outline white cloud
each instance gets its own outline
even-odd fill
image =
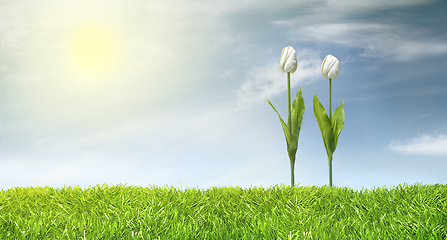
[[[299,27],[294,30],[294,34],[292,34],[291,39],[299,39],[299,41],[311,42],[314,41],[331,41],[344,46],[363,49],[362,56],[369,57],[374,57],[378,56],[387,58],[391,58],[400,61],[406,61],[417,58],[438,55],[447,54],[447,44],[444,39],[429,38],[426,36],[434,36],[422,30],[416,31],[410,27],[399,25],[360,23],[331,23],[329,24],[319,24],[308,26]]]
[[[443,135],[441,134],[436,137],[432,137],[428,135],[422,135],[416,138],[414,138],[406,144],[402,144],[400,140],[394,140],[389,144],[389,148],[394,151],[404,154],[409,155],[419,154],[430,155],[442,155],[447,154],[447,135]]]
[[[369,17],[360,17],[364,12],[366,16],[373,12],[378,12],[384,10],[394,9],[398,10],[405,7],[414,7],[418,5],[428,4],[432,1],[356,1],[352,0],[338,1],[330,1],[313,8],[308,14],[286,19],[276,20],[274,23],[290,28],[289,40],[296,42],[311,42],[334,43],[351,48],[358,48],[364,50],[359,56],[368,57],[379,57],[401,61],[406,61],[418,58],[436,56],[447,54],[447,43],[444,36],[439,35],[439,30],[436,25],[430,26],[422,22],[418,25],[411,24],[402,17],[396,17],[388,16],[384,12],[384,16],[372,23]]]
[[[277,95],[281,94],[287,90],[286,74],[282,72],[279,66],[279,56],[277,61],[272,61],[261,67],[252,69],[248,74],[246,80],[238,90],[237,93],[238,99],[236,103],[239,109],[244,109],[248,108],[252,105],[262,101],[266,101],[265,94],[270,99]],[[307,49],[297,49],[297,54],[298,66],[297,71],[293,74],[291,74],[291,86],[293,89],[297,89],[297,87],[310,82],[316,79],[321,75],[320,71],[322,59],[318,55],[317,53]]]
[[[427,118],[428,117],[430,117],[434,115],[432,114],[424,114],[422,115],[421,115],[412,119],[407,120],[410,121],[416,121]]]
[[[361,9],[362,10],[366,10],[370,11],[382,9],[386,9],[400,7],[404,7],[417,5],[424,4],[431,2],[426,0],[395,0],[391,1],[387,0],[363,1],[353,0],[327,0],[328,5],[331,9],[336,8],[337,10],[341,9],[345,9],[349,11],[357,10]]]

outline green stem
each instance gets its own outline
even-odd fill
[[[290,163],[291,169],[291,185],[293,188],[294,184],[294,169],[295,161],[291,159]]]
[[[331,106],[331,80],[329,77],[329,117],[330,123],[332,123],[331,120],[331,113],[332,115]]]
[[[287,72],[287,77],[288,95],[288,125],[290,134],[292,135],[292,131],[291,116],[291,100],[290,95],[290,72]],[[294,184],[294,169],[295,159],[292,159],[291,155],[290,157],[289,155],[291,167],[291,185],[293,188]]]
[[[332,186],[332,155],[331,153],[328,157],[329,173],[329,184],[331,188]]]
[[[290,95],[291,97],[290,92],[290,74],[291,73],[287,72],[287,76],[288,92],[288,115],[289,113],[288,118],[288,123],[290,134],[292,134],[291,116],[291,100]]]
[[[331,188],[332,186],[332,155],[331,153],[329,157],[328,155],[329,172],[329,182]],[[331,105],[331,80],[329,77],[329,119],[332,126],[331,114],[332,116]]]

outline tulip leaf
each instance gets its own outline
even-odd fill
[[[298,142],[303,115],[304,111],[305,111],[304,100],[302,96],[301,88],[299,88],[297,92],[296,97],[293,102],[291,112],[292,118],[291,116],[292,126],[292,137],[293,143],[292,141],[291,146],[294,151],[295,152],[288,153],[294,156],[295,156],[298,146]]]
[[[335,142],[334,151],[337,145],[339,135],[341,132],[344,126],[345,115],[344,112],[344,101],[342,101],[342,103],[335,111],[331,118],[332,122],[332,129],[334,137],[334,144]]]
[[[328,116],[324,108],[320,102],[316,95],[314,95],[313,102],[314,114],[317,120],[322,136],[323,140],[326,150],[328,156],[332,155],[335,150],[334,136],[333,133],[331,124]]]
[[[282,127],[284,132],[287,144],[287,149],[289,152],[289,146],[292,142],[293,141],[291,133],[290,133],[287,125],[283,120],[280,115],[272,104],[267,97],[269,103],[272,107],[274,111],[278,114]]]

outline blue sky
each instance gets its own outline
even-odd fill
[[[330,53],[340,59],[340,73],[332,82],[332,110],[345,101],[345,125],[333,157],[333,185],[358,190],[418,183],[431,184],[447,182],[447,96],[446,66],[447,60],[447,4],[441,0],[381,1],[284,1],[280,4],[270,1],[130,1],[12,1],[0,0],[1,109],[0,189],[34,186],[59,188],[67,186],[86,188],[97,184],[186,188],[236,187],[246,188],[290,185],[290,167],[284,135],[278,117],[267,102],[266,94],[283,118],[287,118],[287,76],[279,69],[279,59],[283,47],[292,46],[297,50],[298,70],[291,75],[292,97],[301,86],[305,103],[305,108],[295,165],[295,184],[302,186],[323,186],[329,184],[327,157],[320,131],[313,113],[312,99],[315,94],[328,111],[328,80],[321,75],[321,62]]]

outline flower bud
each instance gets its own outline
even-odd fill
[[[339,72],[339,60],[335,57],[331,55],[327,55],[323,61],[322,66],[322,73],[325,78],[329,79],[333,79],[337,77]]]
[[[283,72],[288,72],[293,73],[296,71],[297,67],[296,52],[294,48],[290,46],[286,47],[282,50],[280,61],[280,67]]]

